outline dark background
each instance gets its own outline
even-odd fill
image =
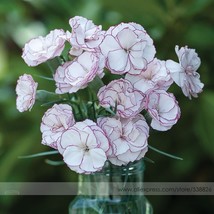
[[[173,91],[180,105],[182,115],[177,125],[167,132],[151,132],[149,142],[152,146],[181,157],[185,160],[181,161],[168,158],[152,151],[147,152],[147,157],[155,161],[155,164],[146,163],[145,181],[152,182],[214,182],[214,89],[214,12],[214,0],[208,0],[75,0],[47,0],[23,1],[1,0],[0,5],[0,182],[68,182],[77,180],[77,175],[65,166],[52,166],[45,163],[45,159],[60,160],[60,156],[41,157],[30,159],[19,159],[18,156],[32,154],[51,150],[41,144],[41,134],[39,130],[42,115],[46,109],[36,105],[31,112],[19,113],[15,106],[15,88],[18,77],[24,73],[35,74],[43,74],[49,70],[45,64],[31,69],[25,64],[21,57],[21,49],[26,41],[33,37],[47,34],[51,29],[60,28],[71,30],[67,20],[77,14],[93,20],[96,25],[102,24],[104,31],[111,26],[123,22],[135,22],[141,24],[153,38],[157,51],[157,57],[164,60],[169,59],[177,60],[174,50],[175,45],[182,46],[186,45],[197,50],[202,62],[199,72],[203,83],[205,84],[204,91],[198,98],[190,100],[184,96],[178,87],[174,87]],[[0,195],[0,214],[14,214],[21,213],[25,214],[62,213],[67,213],[68,204],[72,200],[72,196],[4,196]],[[155,214],[170,213],[186,213],[190,214],[207,213],[214,213],[214,196],[147,196],[153,206]],[[39,89],[48,88],[53,91],[54,85],[47,85],[45,81],[35,78],[39,83]]]

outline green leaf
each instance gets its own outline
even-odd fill
[[[47,61],[47,64],[50,69],[53,75],[54,74],[55,74],[56,69],[61,65],[62,65],[63,61],[60,57],[56,57],[52,59]]]
[[[48,102],[41,104],[42,107],[47,106],[52,106],[54,104],[63,103],[64,102],[68,102],[65,100],[63,100],[59,99],[61,100],[56,100],[49,102]]]
[[[162,151],[158,149],[151,146],[151,145],[147,146],[154,151],[166,156],[171,158],[179,160],[183,160],[183,158],[170,154]]]
[[[33,76],[38,77],[42,79],[53,81],[54,81],[54,79],[50,77],[45,77],[47,76],[33,74]]]
[[[106,111],[113,115],[116,115],[115,111],[110,108],[105,108]]]
[[[156,162],[151,159],[147,157],[144,157],[143,160],[153,164]]]
[[[37,104],[41,105],[42,106],[50,106],[56,103],[62,103],[68,101],[62,96],[64,95],[55,94],[57,93],[47,91],[45,90],[37,90],[36,95],[36,100]]]
[[[91,90],[96,94],[97,94],[99,90],[103,85],[104,87],[104,84],[102,80],[101,81],[100,77],[96,76],[92,82],[91,81],[89,85],[88,85]]]
[[[45,163],[46,163],[53,166],[59,166],[65,164],[64,161],[55,161],[47,159],[46,158]]]
[[[44,90],[37,90],[36,95],[36,100],[41,101],[39,102],[47,101],[52,99],[56,99],[56,97],[59,98],[59,95],[53,92],[51,92]]]
[[[57,154],[60,152],[56,151],[49,151],[47,152],[43,152],[30,155],[20,156],[17,158],[24,159],[29,158],[33,158],[43,156],[45,156]]]

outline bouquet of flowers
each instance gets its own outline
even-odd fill
[[[166,131],[176,124],[180,117],[181,111],[174,95],[167,91],[173,83],[177,84],[181,89],[184,95],[190,99],[202,91],[203,85],[200,80],[200,76],[197,72],[201,62],[195,50],[187,47],[175,47],[175,51],[178,57],[178,62],[171,60],[160,60],[155,57],[156,50],[152,39],[142,26],[133,22],[127,23],[121,23],[104,31],[101,26],[95,25],[92,21],[80,16],[75,16],[69,20],[72,32],[59,29],[52,30],[46,37],[39,36],[27,42],[24,47],[22,57],[28,66],[36,66],[45,62],[50,63],[57,59],[59,63],[54,69],[51,77],[42,77],[54,81],[56,88],[55,93],[37,89],[38,85],[30,74],[25,74],[19,77],[16,88],[17,98],[16,102],[18,111],[23,112],[31,109],[36,101],[44,101],[43,97],[50,98],[44,105],[49,106],[41,121],[42,144],[52,147],[62,155],[64,161],[70,169],[80,173],[89,174],[101,170],[107,160],[115,165],[121,166],[144,158],[148,148],[153,148],[148,145],[149,129],[151,128],[160,131]]]

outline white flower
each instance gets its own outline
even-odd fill
[[[174,95],[163,90],[159,90],[161,91],[154,91],[150,92],[147,96],[147,110],[152,118],[151,125],[152,128],[161,131],[165,131],[170,129],[173,125],[177,123],[177,122],[180,117],[180,109]]]
[[[176,46],[175,49],[177,55],[179,60],[179,64],[171,60],[167,60],[166,65],[169,70],[170,70],[171,76],[177,85],[180,86],[185,96],[189,97],[191,100],[191,96],[196,97],[198,97],[198,93],[202,92],[202,89],[204,85],[200,80],[200,76],[196,71],[199,67],[201,63],[200,59],[194,49],[190,49],[186,46],[187,47],[182,47],[181,46],[180,51],[178,46]]]
[[[108,160],[112,163],[116,165],[126,165],[130,162],[137,160],[139,160],[144,157],[148,149],[148,142],[147,142],[149,134],[149,128],[143,116],[139,114],[133,118],[129,119],[122,119],[124,118],[119,119],[106,117],[98,118],[98,125],[103,129],[107,136],[109,140],[110,144],[110,150],[108,154]]]
[[[35,66],[40,64],[61,54],[64,48],[64,44],[66,40],[65,34],[64,30],[56,29],[52,31],[45,37],[40,36],[29,41],[29,42],[25,44],[23,51],[22,57],[28,66]]]
[[[72,47],[70,54],[75,56],[80,55],[83,50],[88,51],[97,51],[98,47],[100,44],[103,38],[103,33],[101,25],[100,26],[96,26],[92,21],[80,16],[75,16],[69,20],[69,23],[72,29],[72,33],[67,32],[67,37],[69,42],[71,43]]]
[[[136,89],[144,93],[151,90],[161,90],[159,89],[167,90],[173,82],[168,70],[167,70],[165,65],[165,61],[162,61],[155,58],[151,63],[149,63],[147,68],[145,71],[141,71],[140,74],[134,75],[130,74],[126,74],[125,79],[129,80],[133,85],[135,89]]]
[[[17,82],[16,91],[17,97],[16,102],[16,106],[19,111],[22,112],[29,110],[32,108],[35,102],[36,96],[36,91],[38,84],[38,83],[34,81],[31,75],[25,74],[21,76],[20,76]]]
[[[121,79],[116,80],[112,81],[106,86],[101,87],[97,94],[99,101],[100,105],[104,107],[105,108],[113,107],[117,106],[117,114],[122,117],[125,118],[131,117],[136,115],[137,114],[143,109],[144,105],[143,106],[144,99],[145,97],[143,93],[134,89],[132,84],[127,80],[121,78]]]
[[[105,37],[100,46],[101,52],[106,58],[106,65],[111,72],[115,74],[133,73],[134,74],[139,73],[141,70],[146,69],[148,63],[152,61],[156,52],[153,44],[153,40],[150,37],[146,32],[143,27],[135,23],[121,23],[121,24],[109,28],[105,33]]]
[[[57,89],[56,88],[56,93],[60,94],[67,93],[67,92],[72,93],[76,92],[80,89],[87,87],[89,82],[90,82],[94,79],[96,75],[98,75],[102,77],[103,69],[103,65],[101,65],[101,61],[100,55],[95,53],[89,52],[84,52],[74,60],[65,63],[61,66],[58,67],[54,76],[54,79],[56,83]]]
[[[54,104],[54,106],[46,111],[42,119],[42,121],[40,129],[42,133],[42,144],[47,145],[53,148],[57,149],[57,144],[60,141],[62,133],[73,125],[74,125],[75,122],[71,106],[70,106],[66,104]]]
[[[97,126],[97,124],[92,121],[88,119],[82,122],[78,122],[73,126],[63,133],[60,143],[58,148],[63,157],[64,161],[68,166],[72,170],[76,171],[78,173],[82,173],[89,174],[101,170],[104,165],[107,158],[106,154],[109,149],[109,142],[105,135],[105,134],[101,128]]]

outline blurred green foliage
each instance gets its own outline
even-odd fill
[[[27,68],[21,57],[22,47],[30,38],[45,34],[56,27],[70,30],[68,22],[69,18],[78,15],[91,19],[97,24],[102,24],[104,29],[121,22],[136,22],[144,26],[153,39],[157,50],[157,57],[164,60],[171,58],[177,61],[174,49],[175,45],[186,45],[197,50],[202,62],[199,72],[201,76],[201,80],[205,83],[204,92],[200,94],[198,99],[188,100],[177,87],[173,89],[181,108],[182,116],[177,125],[167,132],[161,133],[152,131],[149,142],[152,146],[182,157],[183,161],[174,160],[160,155],[152,151],[148,152],[147,156],[156,162],[153,164],[147,163],[147,169],[145,175],[145,181],[176,181],[211,182],[214,178],[214,134],[213,130],[214,118],[214,50],[214,0],[96,0],[34,0],[17,1],[13,0],[1,0],[0,5],[0,113],[1,117],[0,124],[0,182],[72,181],[77,179],[77,175],[73,173],[65,166],[50,166],[45,163],[46,157],[30,159],[18,159],[19,156],[46,151],[50,150],[41,144],[41,135],[39,130],[41,118],[46,108],[38,105],[33,108],[31,112],[19,113],[15,107],[15,87],[18,76],[24,73],[37,74],[41,75],[50,71],[46,65],[41,65],[35,68]],[[72,197],[46,197],[0,196],[0,214],[19,213],[67,213],[68,204]],[[149,199],[153,205],[155,213],[214,213],[214,199],[207,196],[150,196]],[[49,91],[54,91],[54,85],[48,85],[44,80],[34,77],[39,83],[39,90],[49,87]],[[54,155],[50,160],[61,160],[60,156]]]

